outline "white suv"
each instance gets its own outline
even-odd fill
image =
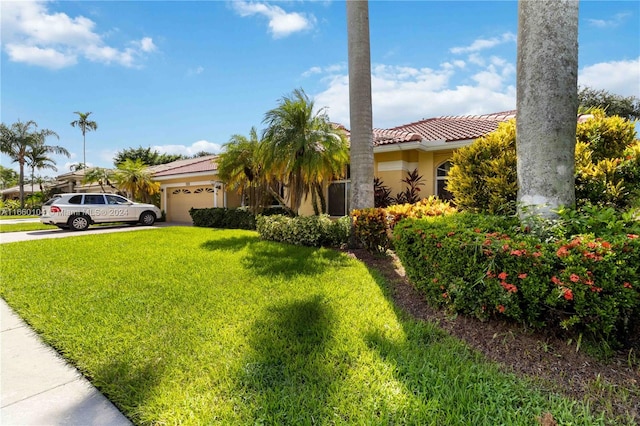
[[[140,223],[144,225],[152,225],[161,215],[160,209],[154,205],[148,204],[136,203],[121,196],[113,194],[93,193],[67,193],[56,195],[43,205],[40,220],[43,224],[55,225],[62,229],[85,230],[92,224],[97,223],[122,222],[129,222]]]

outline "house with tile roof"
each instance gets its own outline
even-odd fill
[[[450,194],[446,189],[446,183],[451,165],[450,160],[454,151],[459,148],[470,144],[478,138],[497,129],[499,123],[515,118],[515,110],[484,115],[446,116],[431,118],[387,129],[373,129],[374,173],[390,189],[393,196],[404,190],[403,178],[410,172],[417,170],[425,185],[421,187],[422,196],[436,195],[444,199],[450,199]],[[332,182],[328,189],[328,208],[331,215],[343,215],[349,211],[349,179]],[[310,214],[309,207],[305,206],[301,209],[301,214]]]
[[[192,222],[189,212],[190,208],[228,207],[240,207],[242,198],[234,191],[230,191],[226,185],[218,177],[216,155],[210,155],[201,157],[179,160],[169,163],[150,167],[150,171],[154,174],[154,180],[161,184],[161,197],[160,208],[165,211],[168,222]]]

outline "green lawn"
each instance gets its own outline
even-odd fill
[[[44,230],[55,230],[59,228],[51,225],[46,225],[39,222],[32,222],[9,224],[3,224],[0,219],[0,233],[17,232],[27,231]]]
[[[288,424],[368,424],[453,425],[536,424],[535,417],[550,411],[560,424],[604,424],[583,405],[540,390],[512,376],[500,373],[497,368],[431,324],[412,321],[395,310],[387,295],[384,281],[358,261],[331,250],[305,248],[260,241],[254,232],[184,227],[170,227],[143,232],[110,234],[6,244],[1,246],[1,296],[52,345],[72,362],[136,424]]]

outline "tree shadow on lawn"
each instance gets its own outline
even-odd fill
[[[299,275],[315,275],[323,273],[327,267],[339,267],[346,266],[350,261],[344,254],[331,249],[307,247],[261,240],[257,237],[251,236],[223,238],[207,241],[201,245],[202,249],[213,251],[219,250],[232,252],[246,250],[246,254],[242,258],[242,265],[260,275],[269,276],[281,276],[285,278],[292,278]]]
[[[326,355],[329,343],[332,339],[335,315],[330,306],[320,295],[311,295],[304,299],[268,307],[263,312],[255,321],[248,339],[251,348],[238,373],[238,388],[236,393],[239,400],[243,401],[243,408],[250,409],[251,423],[260,424],[325,424],[330,414],[325,399],[338,374]]]

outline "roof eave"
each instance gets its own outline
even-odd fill
[[[154,180],[159,181],[164,181],[176,179],[187,178],[206,176],[210,176],[212,175],[217,176],[217,170],[212,170],[208,171],[194,172],[186,173],[172,174],[160,176],[154,176]]]
[[[472,143],[476,139],[463,139],[465,140],[450,141],[448,142],[444,140],[424,140],[416,142],[395,143],[377,146],[373,148],[374,153],[394,152],[401,151],[415,150],[423,152],[428,152],[439,151],[445,149],[454,149],[466,146]]]

